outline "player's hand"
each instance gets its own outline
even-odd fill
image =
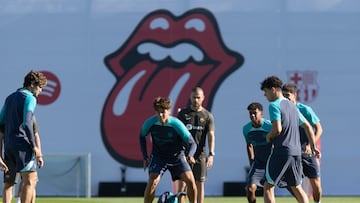
[[[189,156],[187,159],[190,165],[191,164],[195,164],[196,162],[196,161],[193,156]]]
[[[319,149],[316,148],[318,147],[313,146],[312,149],[312,154],[318,158],[321,158],[321,153]]]
[[[42,156],[42,154],[39,148],[38,147],[34,147],[33,150],[33,154],[34,152],[35,157],[40,156]]]
[[[211,168],[213,166],[213,162],[214,156],[208,156],[207,159],[207,168]]]
[[[309,143],[307,146],[306,144],[305,152],[303,153],[310,155],[308,154],[313,154],[313,152]]]
[[[1,157],[0,159],[0,164],[1,170],[3,170],[6,174],[8,172],[8,168],[6,164],[5,163]]]
[[[37,163],[39,168],[41,168],[45,165],[44,164],[43,156],[36,156]]]

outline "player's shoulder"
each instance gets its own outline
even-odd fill
[[[263,118],[262,120],[263,124],[262,122],[262,127],[266,130],[270,130],[272,128],[272,124],[270,120]]]
[[[184,107],[186,108],[182,108],[178,111],[178,115],[190,114],[189,113],[193,110],[189,107]]]
[[[150,125],[155,123],[159,120],[158,119],[156,115],[152,115],[154,116],[151,116],[144,121],[145,126],[146,125]]]
[[[308,105],[301,103],[298,102],[296,105],[299,110],[302,111],[300,110],[307,111],[312,111],[312,108]]]
[[[183,124],[181,120],[176,117],[172,116],[169,116],[168,123],[171,125],[178,125]]]
[[[252,127],[252,122],[251,121],[247,123],[243,126],[243,130],[244,132],[249,131]]]
[[[210,119],[213,119],[213,115],[208,109],[204,108],[202,108],[201,113]]]
[[[262,121],[263,121],[263,125],[272,125],[271,121],[269,119],[263,118]]]

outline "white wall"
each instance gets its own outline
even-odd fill
[[[306,71],[317,74],[314,80],[317,96],[309,103],[320,117],[324,130],[322,141],[322,178],[324,195],[360,195],[356,185],[360,180],[360,174],[352,173],[347,167],[356,168],[360,160],[358,144],[360,140],[356,129],[357,117],[360,111],[356,102],[360,91],[357,81],[359,76],[360,36],[360,2],[353,0],[302,1],[298,0],[248,1],[243,0],[177,1],[132,0],[119,2],[114,0],[38,1],[13,1],[0,0],[0,101],[22,84],[23,76],[31,69],[50,71],[58,77],[61,83],[61,92],[56,101],[47,105],[37,105],[36,114],[39,121],[44,153],[91,153],[92,161],[92,194],[97,195],[98,183],[102,181],[120,181],[120,163],[109,154],[102,140],[101,115],[107,97],[114,85],[119,82],[104,64],[103,58],[123,46],[140,21],[151,12],[158,9],[165,9],[176,15],[180,15],[194,8],[202,7],[208,9],[216,18],[222,38],[226,47],[241,54],[245,59],[245,63],[223,81],[212,99],[212,108],[216,121],[216,155],[214,168],[210,170],[206,190],[207,195],[221,195],[223,181],[242,181],[246,178],[244,168],[247,164],[245,144],[241,132],[242,126],[249,120],[246,108],[251,101],[260,101],[266,108],[264,117],[268,117],[267,102],[259,88],[261,80],[270,75],[278,75],[286,82],[290,80],[288,74],[293,72],[302,73]],[[148,175],[140,168],[128,167],[127,181],[146,181]],[[159,191],[168,190],[169,177],[167,174],[159,187]],[[142,116],[134,114],[133,122],[141,123]],[[145,109],[149,102],[144,103],[140,102],[138,106]],[[132,129],[129,135],[137,138],[136,130]],[[119,125],[132,125],[129,123],[119,123]]]

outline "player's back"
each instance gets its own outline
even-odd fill
[[[4,145],[7,147],[18,147],[23,144],[28,145],[29,143],[26,138],[27,138],[26,133],[23,126],[24,124],[24,114],[27,109],[25,106],[27,102],[32,102],[28,100],[33,99],[31,94],[30,92],[26,91],[20,89],[10,95],[6,99],[4,108],[5,110],[3,119],[5,126],[5,130]]]

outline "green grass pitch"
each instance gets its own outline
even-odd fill
[[[104,197],[98,198],[99,197],[85,198],[74,198],[46,197],[38,197],[36,201],[38,203],[139,203],[143,202],[143,198],[139,197],[128,197],[108,198]],[[337,196],[326,196],[322,198],[322,202],[331,203],[360,203],[360,196],[353,197],[347,196],[343,197]],[[208,203],[247,203],[246,197],[206,197],[205,202]],[[294,198],[290,197],[276,197],[276,203],[289,203],[296,202]],[[263,202],[262,197],[258,197],[258,202]],[[153,202],[154,203],[158,202],[156,197]],[[310,200],[309,202],[311,203],[314,201]],[[15,200],[12,201],[15,202]]]

